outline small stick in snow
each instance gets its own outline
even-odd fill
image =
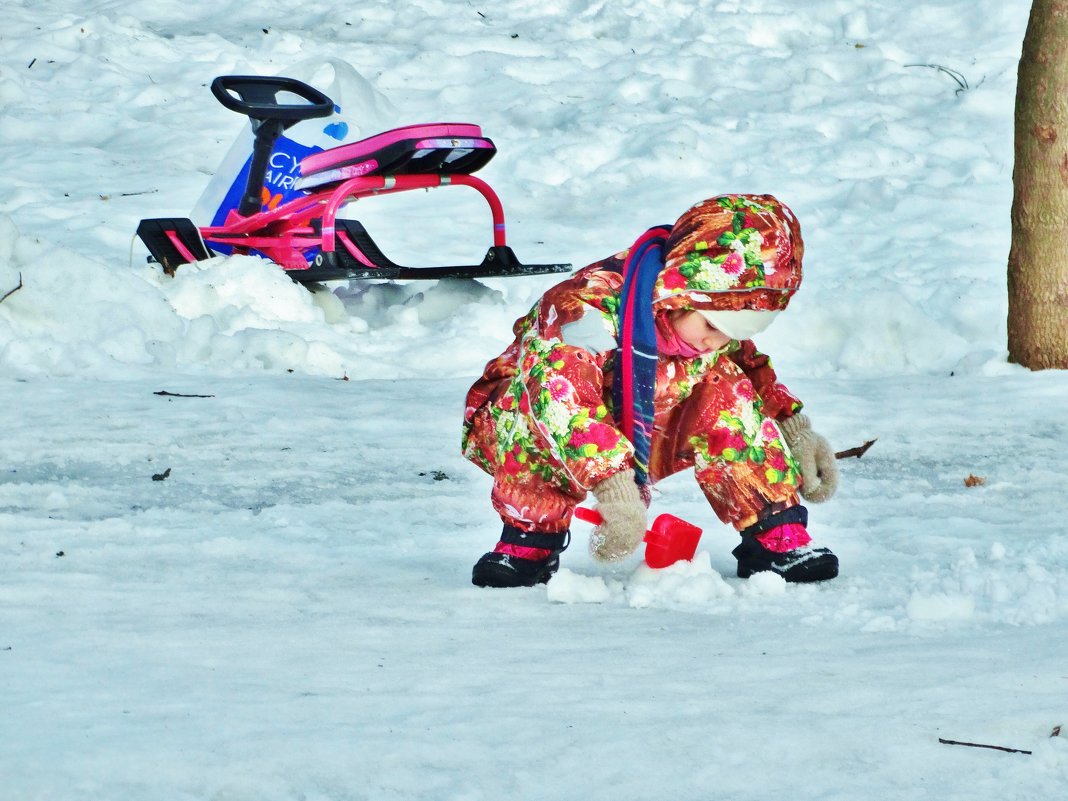
[[[956,82],[959,88],[954,93],[958,95],[962,92],[968,90],[970,87],[965,76],[957,70],[949,68],[939,64],[908,64],[904,67],[920,67],[931,68],[948,75]]]
[[[152,394],[159,396],[190,398],[214,398],[214,395],[207,395],[189,394],[175,393],[164,390],[160,391],[156,391]]]
[[[171,468],[169,466],[164,472],[152,475],[152,481],[164,481],[170,476],[171,472]]]
[[[1032,754],[1032,751],[1011,748],[993,745],[958,741],[939,738],[939,743],[949,745],[953,745],[991,749],[1011,753]]]
[[[1061,733],[1061,726],[1057,724],[1053,729],[1049,737],[1059,737]]]
[[[19,273],[19,281],[18,285],[14,288],[5,293],[0,299],[0,304],[23,287],[23,285],[21,273]]]
[[[864,454],[877,440],[873,439],[864,443],[863,445],[838,452],[835,453],[835,459],[841,459],[853,457],[861,458]]]

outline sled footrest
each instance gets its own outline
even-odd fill
[[[290,276],[302,283],[337,280],[382,279],[419,279],[509,277],[567,272],[573,268],[569,263],[548,264],[522,264],[508,245],[491,246],[480,264],[433,267],[408,267],[396,264],[386,257],[361,224],[354,220],[336,219],[336,249],[329,253],[319,253],[309,270],[289,270]]]
[[[165,273],[172,274],[179,265],[207,259],[214,255],[205,245],[199,231],[192,221],[187,218],[155,218],[142,220],[135,232],[148,249],[153,260],[161,264]]]

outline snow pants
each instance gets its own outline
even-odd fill
[[[648,473],[652,482],[693,467],[698,484],[719,519],[741,531],[765,514],[799,504],[800,472],[785,443],[777,423],[761,414],[761,403],[750,379],[731,363],[702,376],[685,397],[661,404],[658,398]],[[526,531],[558,533],[569,528],[574,507],[586,499],[588,489],[575,483],[567,466],[546,438],[537,436],[537,427],[523,417],[530,410],[502,409],[491,399],[472,415],[464,453],[467,457],[493,477],[492,504],[505,523]],[[502,428],[534,433],[535,447],[527,446],[522,452],[503,446],[511,441]]]

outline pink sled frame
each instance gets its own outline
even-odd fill
[[[335,237],[335,220],[340,209],[348,202],[369,196],[451,185],[467,186],[476,189],[486,201],[491,211],[494,246],[506,246],[506,232],[503,206],[496,193],[485,181],[470,175],[411,174],[391,176],[362,176],[349,179],[331,189],[323,189],[281,205],[274,209],[245,217],[232,210],[224,225],[200,227],[204,242],[224,244],[234,248],[238,253],[256,249],[291,273],[312,268],[302,253],[308,248],[319,247],[325,253],[333,252],[339,239],[353,256],[370,268],[376,267],[343,235]],[[321,233],[317,235],[309,222],[321,216]]]

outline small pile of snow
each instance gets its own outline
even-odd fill
[[[603,578],[599,576],[585,576],[574,572],[566,568],[561,568],[547,584],[547,598],[552,602],[568,604],[583,603],[603,603],[609,600],[611,596],[611,591]]]

